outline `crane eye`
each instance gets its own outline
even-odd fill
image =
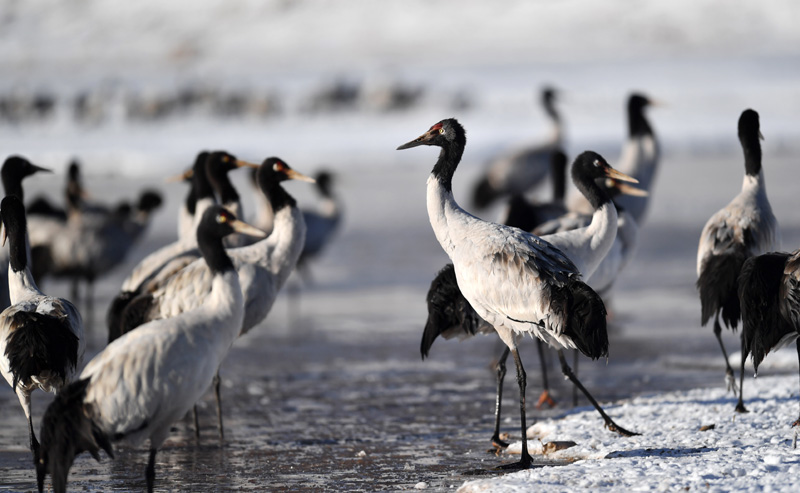
[[[593,164],[594,164],[595,167],[600,167],[601,165],[600,161],[599,160],[595,160]]]
[[[227,215],[223,214],[219,214],[217,217],[217,222],[220,223],[225,223],[229,220],[228,219]]]
[[[444,134],[445,133],[445,129],[444,128],[440,128],[439,131],[440,134]]]

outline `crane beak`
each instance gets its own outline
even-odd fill
[[[419,137],[407,143],[397,147],[397,150],[402,150],[411,148],[422,145],[426,145],[433,137],[436,133],[429,131]]]
[[[612,168],[610,166],[605,169],[605,175],[618,181],[622,181],[634,183],[638,183],[638,180],[632,177]]]
[[[261,166],[260,165],[249,162],[242,160],[237,159],[235,162],[236,166],[240,168],[243,167],[248,167],[252,168],[257,169]]]
[[[174,175],[166,178],[165,181],[167,183],[184,182],[183,181],[193,178],[193,169],[191,168],[179,175]]]
[[[303,181],[311,183],[316,183],[316,179],[312,178],[293,169],[287,169],[284,173],[289,179]]]
[[[250,236],[258,238],[264,238],[269,235],[265,232],[240,220],[237,219],[230,222],[230,225],[236,232]]]
[[[617,189],[620,193],[632,196],[641,197],[646,197],[650,194],[646,190],[609,178],[606,183],[607,187],[611,188],[612,187]]]
[[[54,172],[50,169],[31,164],[32,173],[39,172],[43,172],[52,173]]]
[[[764,135],[762,134],[760,130],[759,131],[759,135],[758,133],[760,140],[764,141],[765,139]]]

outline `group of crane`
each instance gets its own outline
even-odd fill
[[[113,458],[115,442],[149,443],[149,458],[145,473],[148,492],[155,486],[155,455],[168,436],[171,426],[191,409],[210,386],[215,390],[219,436],[224,437],[219,370],[234,341],[265,320],[289,274],[320,251],[339,223],[340,207],[332,192],[332,175],[325,172],[311,179],[274,156],[254,165],[224,151],[199,152],[192,167],[177,178],[190,186],[178,213],[178,239],[149,254],[131,270],[107,311],[108,345],[81,370],[86,343],[83,319],[73,303],[43,294],[37,284],[48,275],[71,278],[75,300],[79,280],[88,282],[87,302],[95,279],[122,262],[134,241],[141,235],[162,198],[154,191],[143,192],[135,208],[125,204],[112,208],[89,202],[77,164],[69,167],[65,212],[41,198],[24,207],[22,179],[47,170],[19,156],[8,157],[1,170],[6,196],[0,203],[3,244],[8,237],[6,299],[0,319],[0,370],[18,397],[26,415],[39,492],[49,472],[55,493],[64,492],[73,459],[85,450],[99,461],[101,449]],[[434,278],[427,296],[428,314],[420,349],[424,359],[435,339],[495,332],[506,347],[497,364],[497,393],[493,445],[507,447],[499,432],[505,360],[513,356],[519,389],[522,447],[520,460],[503,469],[528,468],[532,463],[526,439],[526,374],[518,349],[521,335],[532,335],[538,342],[545,388],[536,406],[554,403],[548,391],[543,343],[556,349],[563,374],[590,400],[609,429],[627,437],[638,434],[617,424],[583,386],[562,351],[572,349],[594,360],[608,356],[607,310],[603,300],[636,251],[639,229],[645,221],[659,162],[659,142],[644,112],[654,101],[636,92],[627,99],[629,131],[617,169],[596,152],[584,151],[575,158],[569,174],[581,196],[565,201],[567,163],[555,89],[545,88],[541,99],[553,125],[552,137],[540,147],[518,149],[491,163],[472,194],[477,210],[503,198],[509,203],[499,223],[487,221],[465,211],[453,198],[452,179],[466,147],[466,131],[456,119],[444,119],[398,150],[425,145],[442,149],[427,182],[427,210],[434,234],[451,261]],[[697,259],[703,326],[711,319],[726,360],[729,387],[737,389],[722,341],[720,321],[733,328],[742,320],[742,362],[751,353],[756,368],[770,350],[798,339],[800,328],[800,249],[792,253],[766,253],[779,248],[779,232],[764,190],[758,113],[749,109],[740,114],[738,131],[745,158],[745,176],[741,194],[709,220],[701,235]],[[240,196],[227,175],[238,168],[251,168],[259,205],[251,225],[244,222]],[[315,181],[324,200],[319,213],[303,212],[282,184],[288,180]],[[31,414],[31,394],[36,388],[59,393],[44,413],[38,441]],[[553,202],[531,203],[525,194],[551,173]],[[737,411],[745,412],[740,383]],[[195,433],[200,432],[195,408]]]
[[[522,446],[521,461],[503,468],[525,468],[531,464],[526,435],[526,375],[517,348],[521,335],[530,334],[538,341],[544,388],[536,407],[554,404],[548,389],[543,342],[557,350],[562,372],[593,404],[609,429],[625,436],[636,435],[615,423],[581,384],[565,359],[562,349],[573,348],[587,356],[595,360],[609,353],[604,299],[635,252],[639,229],[645,220],[659,162],[659,143],[643,110],[654,103],[643,94],[633,93],[627,100],[629,131],[616,171],[601,155],[587,150],[575,158],[570,175],[580,194],[565,204],[566,157],[561,146],[561,120],[554,104],[556,91],[546,87],[541,98],[554,129],[544,145],[520,149],[492,161],[474,189],[473,202],[477,210],[502,197],[508,204],[498,223],[483,220],[465,211],[453,198],[451,181],[466,146],[466,132],[455,118],[439,121],[420,137],[401,146],[397,150],[426,145],[442,148],[427,183],[428,218],[439,242],[452,261],[437,274],[427,294],[428,316],[420,347],[423,359],[428,356],[433,342],[439,335],[449,339],[496,332],[506,347],[497,364],[497,391],[493,445],[499,449],[509,446],[500,436],[500,418],[505,361],[510,353],[514,357],[519,388]],[[701,235],[697,261],[703,325],[714,315],[714,331],[724,353],[728,386],[735,391],[734,377],[720,335],[719,315],[733,329],[742,319],[742,378],[746,356],[752,354],[755,369],[768,352],[798,339],[798,358],[800,349],[800,249],[792,253],[765,253],[779,249],[779,231],[766,196],[761,159],[759,116],[749,108],[740,115],[738,133],[745,159],[745,176],[741,194],[709,220]],[[524,195],[547,175],[548,167],[552,174],[553,203],[531,203]],[[736,411],[745,412],[740,383]],[[637,182],[639,189],[624,182]]]
[[[279,292],[304,252],[307,217],[317,237],[313,249],[304,253],[308,259],[319,252],[339,220],[338,205],[331,191],[331,174],[323,171],[320,189],[325,205],[322,211],[302,211],[281,184],[287,180],[316,181],[272,156],[259,165],[240,160],[225,151],[199,153],[193,167],[183,175],[191,188],[179,213],[179,240],[148,255],[129,274],[108,312],[109,344],[81,370],[87,341],[82,316],[71,301],[44,295],[37,286],[36,265],[40,258],[33,246],[42,215],[53,224],[59,219],[54,206],[38,201],[26,211],[23,204],[22,179],[44,169],[19,156],[8,157],[1,170],[7,196],[0,203],[4,239],[8,237],[8,307],[0,315],[0,370],[19,398],[28,420],[30,443],[40,491],[49,472],[55,492],[65,492],[69,470],[76,455],[86,450],[98,460],[101,449],[113,458],[113,443],[122,440],[134,444],[149,440],[149,459],[145,475],[149,492],[154,488],[156,452],[167,438],[172,425],[189,411],[215,381],[220,438],[223,432],[218,370],[234,341],[264,320]],[[143,193],[137,213],[86,205],[77,167],[71,166],[67,186],[68,213],[61,219],[63,231],[46,248],[52,259],[65,249],[55,243],[81,234],[86,239],[112,241],[105,238],[110,223],[129,234],[126,250],[145,226],[150,213],[161,201],[154,192]],[[242,213],[238,195],[226,174],[240,167],[251,167],[264,210],[255,217],[263,230],[237,219]],[[71,253],[96,266],[90,273],[74,268],[72,278],[92,281],[100,272],[102,248],[84,244],[71,244]],[[31,414],[31,394],[36,388],[59,393],[44,413],[38,441]],[[127,251],[115,252],[118,263]],[[199,433],[196,411],[194,432]]]

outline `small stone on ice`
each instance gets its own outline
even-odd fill
[[[424,482],[418,482],[414,487],[414,488],[419,490],[428,488],[428,483]]]
[[[367,454],[363,449],[356,454],[356,457],[366,457],[367,455]]]

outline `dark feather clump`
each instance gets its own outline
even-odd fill
[[[67,479],[70,468],[76,456],[84,451],[88,451],[96,460],[100,460],[99,450],[104,450],[113,459],[113,450],[110,439],[97,425],[93,419],[94,409],[84,404],[86,390],[90,380],[87,378],[73,383],[63,389],[48,407],[43,417],[40,435],[41,444],[39,461],[36,465],[39,492],[43,491],[45,474],[51,473],[54,493],[66,492]]]
[[[489,326],[475,311],[464,297],[458,286],[453,264],[447,264],[437,275],[432,282],[427,295],[428,317],[424,330],[420,347],[421,355],[423,359],[429,355],[429,351],[435,339],[440,335],[447,339],[457,336],[472,336]]]
[[[742,329],[742,358],[752,354],[754,367],[757,371],[759,365],[770,350],[777,347],[786,336],[797,332],[781,313],[781,289],[786,261],[790,255],[783,253],[770,253],[748,259],[743,265],[739,279],[738,294],[741,307]]]
[[[702,315],[701,322],[703,326],[717,313],[721,311],[722,319],[725,325],[736,330],[740,316],[740,308],[738,294],[738,277],[746,257],[745,253],[739,249],[727,253],[711,256],[707,261],[696,283],[697,288],[700,294],[702,309]]]
[[[129,332],[153,319],[150,313],[155,304],[155,299],[152,294],[146,293],[135,297],[123,310],[120,322],[120,336]]]
[[[124,310],[127,306],[138,294],[138,293],[130,291],[121,291],[112,301],[109,307],[106,317],[106,321],[108,329],[108,343],[110,343],[121,336],[124,332],[122,330],[122,318]]]
[[[19,311],[11,315],[12,332],[8,337],[5,352],[13,378],[12,387],[16,390],[18,383],[30,383],[31,377],[47,373],[65,379],[68,367],[76,368],[78,356],[78,337],[69,330],[65,317],[57,317],[40,313]]]
[[[608,340],[606,320],[607,314],[603,301],[597,293],[582,281],[575,279],[568,279],[564,285],[553,288],[553,299],[559,299],[564,301],[563,305],[566,316],[566,326],[563,333],[575,343],[578,350],[586,356],[592,359],[608,356]]]
[[[46,198],[40,196],[30,202],[26,209],[28,215],[40,215],[54,218],[62,221],[66,221],[67,215],[65,210],[54,205]]]

